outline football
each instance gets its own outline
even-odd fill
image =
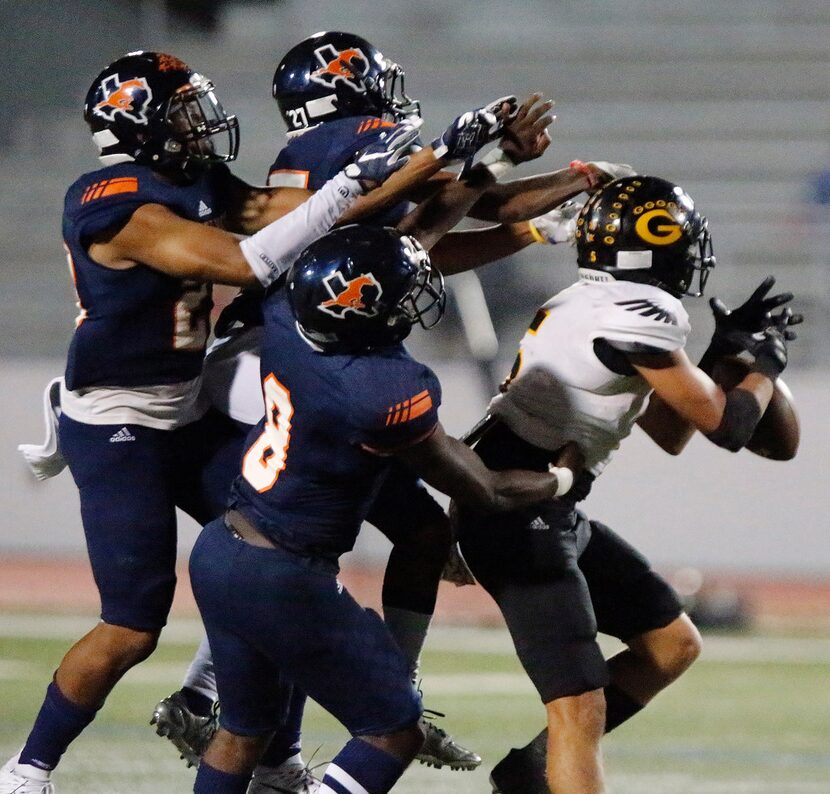
[[[780,376],[776,381],[773,395],[767,409],[758,424],[746,448],[758,455],[773,460],[791,460],[796,454],[800,440],[800,425],[792,393]],[[750,364],[739,357],[727,357],[717,362],[712,373],[712,379],[727,391],[743,380],[750,368]]]

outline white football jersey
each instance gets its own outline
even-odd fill
[[[253,326],[230,336],[215,339],[207,351],[203,371],[203,393],[211,404],[221,412],[239,422],[254,425],[263,417],[265,411],[260,372],[260,358],[259,353],[264,329],[260,326]]]
[[[544,305],[521,342],[518,357],[506,392],[494,397],[489,412],[499,417],[523,440],[546,449],[557,449],[569,441],[577,441],[585,456],[587,470],[597,476],[647,405],[651,389],[642,377],[617,374],[606,367],[594,352],[594,340],[605,339],[613,346],[630,351],[641,345],[666,352],[684,348],[690,328],[688,315],[679,300],[667,292],[654,286],[625,281],[594,282],[581,281],[557,294]]]

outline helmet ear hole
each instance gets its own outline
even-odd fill
[[[657,177],[638,175],[613,181],[595,193],[588,201],[577,219],[576,244],[581,278],[591,280],[626,280],[653,284],[677,296],[702,294],[709,274],[715,263],[706,219],[698,213],[690,196],[678,185]],[[695,289],[695,273],[699,275]]]

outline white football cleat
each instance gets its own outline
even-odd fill
[[[314,777],[306,765],[289,759],[278,767],[272,767],[260,766],[256,768],[250,785],[247,794],[315,794],[320,790],[321,781]]]
[[[48,773],[32,768],[34,774],[39,773],[46,776],[45,780],[29,777],[25,777],[17,773],[16,767],[19,754],[9,760],[0,770],[0,794],[54,794],[55,789],[52,783],[48,778]]]

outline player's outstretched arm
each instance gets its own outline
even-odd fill
[[[599,161],[583,162],[575,159],[569,167],[555,171],[518,179],[498,182],[488,188],[470,209],[467,215],[480,220],[503,223],[514,223],[531,220],[546,213],[583,192],[592,192],[611,180],[636,174],[635,170],[630,165]],[[443,182],[454,180],[454,174],[442,172],[432,178],[425,186],[418,188],[418,195],[412,200],[421,200],[434,193]]]
[[[541,99],[537,93],[524,102],[512,117],[511,105],[506,101],[501,111],[505,120],[501,144],[485,156],[480,163],[466,170],[461,178],[444,183],[440,189],[406,216],[397,226],[400,230],[417,238],[425,248],[430,249],[467,214],[469,209],[488,187],[504,172],[518,163],[537,158],[544,152],[550,142],[547,129],[553,119],[549,112],[552,104]],[[512,253],[533,240],[529,232],[505,228],[486,230],[487,240],[501,257]],[[479,247],[473,255],[468,254],[463,261],[452,262],[452,255],[461,246],[444,243],[445,251],[439,253],[438,265],[443,264],[448,274],[462,271],[499,257],[483,253]],[[469,243],[474,235],[465,235]]]
[[[731,451],[737,451],[747,444],[772,397],[775,380],[787,365],[787,342],[795,338],[795,334],[788,326],[801,321],[788,308],[777,315],[770,317],[768,326],[754,338],[747,338],[747,350],[755,359],[744,378],[733,388],[725,392],[701,369],[693,365],[682,350],[669,353],[629,355],[629,360],[654,390],[655,402],[640,419],[640,425],[665,451],[678,454],[688,441],[694,428],[701,431],[715,444]]]
[[[101,236],[90,248],[91,256],[102,265],[116,269],[142,264],[177,277],[249,287],[257,282],[267,287],[289,268],[298,255],[311,243],[328,231],[359,198],[405,165],[412,142],[417,136],[417,125],[402,123],[359,153],[354,162],[297,206],[241,242],[228,231],[196,223],[180,217],[161,205],[145,205],[136,210],[124,225]]]
[[[90,246],[90,255],[96,262],[113,269],[125,269],[142,264],[176,277],[238,286],[269,285],[287,270],[302,250],[329,230],[346,209],[364,192],[358,181],[341,173],[296,208],[250,237],[240,240],[232,233],[182,218],[164,206],[149,204],[139,207],[123,226],[100,235]]]
[[[455,230],[442,237],[430,252],[431,260],[446,276],[470,270],[513,254],[535,243],[554,245],[573,242],[577,216],[582,207],[578,202],[569,201],[559,207],[532,221],[493,226],[479,229]]]
[[[536,502],[564,495],[572,485],[575,471],[582,466],[582,457],[575,445],[569,445],[558,460],[560,466],[546,473],[517,470],[495,472],[487,468],[475,452],[459,440],[447,435],[440,424],[427,439],[396,453],[398,457],[410,466],[428,483],[460,503],[485,512],[511,511]]]

